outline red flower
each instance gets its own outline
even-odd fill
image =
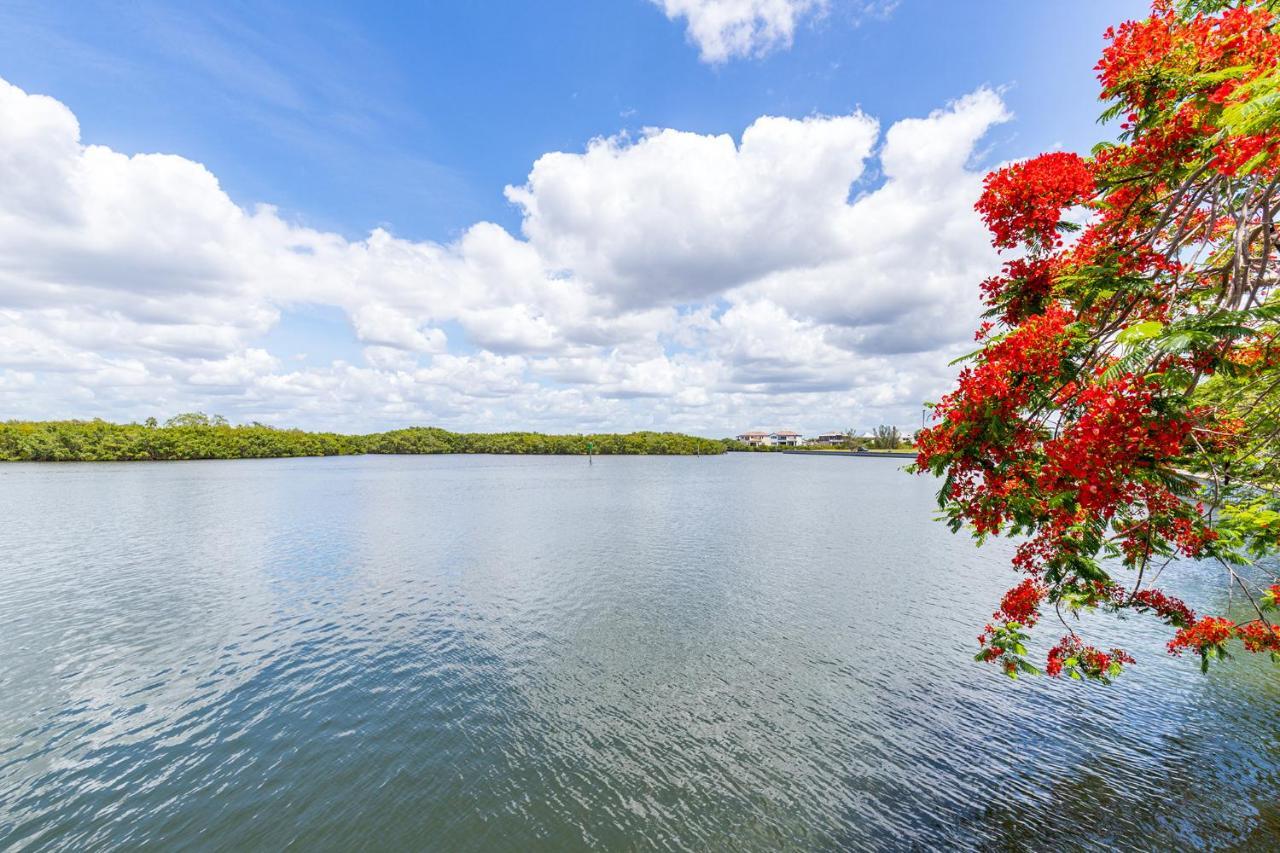
[[[1045,593],[1045,587],[1034,579],[1028,578],[1007,592],[1001,600],[1001,610],[996,614],[997,618],[1003,618],[1007,621],[1017,622],[1028,627],[1034,626],[1039,616],[1039,606]]]
[[[1134,660],[1125,650],[1114,648],[1105,652],[1092,646],[1084,645],[1076,635],[1064,636],[1047,654],[1046,673],[1052,677],[1059,677],[1064,671],[1076,678],[1086,678],[1108,683],[1118,674],[1123,666],[1133,664]]]
[[[1268,625],[1258,622],[1253,622],[1237,627],[1237,633],[1247,651],[1254,652],[1280,652],[1280,626]]]
[[[1019,258],[1005,262],[1002,275],[989,278],[981,284],[984,300],[990,307],[1003,309],[1000,319],[1007,324],[1015,324],[1043,311],[1052,292],[1055,271],[1058,265],[1054,259],[1038,259]]]
[[[1195,621],[1195,614],[1185,603],[1156,589],[1149,589],[1138,592],[1134,597],[1134,606],[1140,610],[1150,610],[1176,627],[1185,628],[1190,627]]]
[[[1064,209],[1087,201],[1096,190],[1090,166],[1078,155],[1067,152],[1052,152],[999,170],[988,175],[984,182],[984,191],[975,207],[995,237],[993,242],[997,247],[1011,248],[1024,241],[1046,246],[1061,244],[1059,227]]]
[[[1221,649],[1233,637],[1236,627],[1235,623],[1225,618],[1209,616],[1201,619],[1188,627],[1179,630],[1167,646],[1169,652],[1176,655],[1181,653],[1183,649],[1194,649],[1203,655],[1212,649]]]

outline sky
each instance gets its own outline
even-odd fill
[[[1094,67],[1107,26],[1145,14],[1145,4],[1120,0],[1049,3],[997,0],[976,4],[878,0],[490,0],[378,3],[13,2],[0,4],[0,419],[103,418],[125,422],[195,410],[283,426],[360,431],[430,424],[458,430],[621,431],[661,428],[719,437],[757,428],[820,431],[920,425],[923,402],[946,392],[979,319],[978,284],[1001,263],[972,207],[989,168],[1055,148],[1085,152],[1114,129],[1100,126]]]

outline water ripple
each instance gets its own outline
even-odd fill
[[[0,848],[81,850],[157,846],[195,849],[706,850],[1084,849],[1198,847],[1272,848],[1279,826],[1275,673],[1246,659],[1201,678],[1194,665],[1161,656],[1162,634],[1140,620],[1102,624],[1110,641],[1142,653],[1138,667],[1111,689],[1035,680],[1013,684],[972,662],[973,635],[1007,583],[1005,545],[977,549],[931,522],[931,483],[901,475],[890,461],[756,456],[703,459],[607,458],[588,468],[575,458],[378,458],[163,464],[0,467],[5,562],[0,607]],[[1227,607],[1226,590],[1209,567],[1181,566],[1175,588],[1199,608]]]

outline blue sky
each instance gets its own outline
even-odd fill
[[[914,220],[877,236],[875,245],[902,242],[871,274],[841,263],[838,236],[813,242],[811,255],[788,252],[851,211],[831,202],[825,219],[806,221],[799,194],[842,180],[849,203],[885,188],[884,133],[902,119],[922,119],[978,91],[994,97],[976,134],[958,130],[955,175],[933,175],[938,189],[973,188],[984,167],[1053,148],[1086,149],[1101,136],[1093,68],[1106,26],[1145,12],[1134,2],[940,4],[791,0],[794,28],[779,38],[758,37],[732,56],[710,56],[700,16],[753,8],[753,0],[348,4],[9,3],[0,10],[0,77],[13,87],[8,122],[39,125],[30,97],[47,94],[79,121],[78,143],[119,153],[176,155],[216,177],[216,192],[185,173],[110,178],[139,181],[131,221],[174,220],[163,208],[185,193],[210,193],[208,215],[227,222],[220,191],[246,217],[267,203],[277,223],[243,223],[254,245],[273,234],[291,246],[291,257],[248,256],[226,266],[195,215],[192,233],[118,235],[109,250],[86,234],[99,263],[123,272],[78,278],[75,266],[49,272],[50,261],[10,264],[7,308],[24,339],[0,354],[0,395],[14,415],[139,417],[188,406],[308,426],[371,428],[429,421],[457,428],[674,428],[720,435],[751,427],[829,428],[903,422],[946,383],[945,355],[961,344],[958,326],[925,341],[911,304],[891,308],[898,290],[923,277],[960,313],[972,312],[972,291],[995,257],[975,243],[962,200],[899,187],[909,202],[928,197],[954,246],[931,267],[893,266],[927,230]],[[800,166],[761,198],[733,181],[758,182],[773,167],[734,165],[695,195],[683,191],[734,154],[693,149],[722,134],[735,141],[762,116],[799,120],[856,115],[878,122],[872,137],[832,125],[759,146],[780,162],[849,139],[857,162]],[[158,285],[145,311],[130,306],[128,269],[183,269],[180,279],[219,285]],[[797,228],[784,244],[736,267],[762,245],[755,227],[720,226],[757,213]],[[347,278],[318,284],[295,256],[324,257],[363,253]],[[381,229],[414,259],[370,268],[372,230]],[[499,227],[503,248],[464,249],[478,222]],[[57,359],[78,346],[96,365],[78,379]],[[663,145],[646,143],[645,128],[687,132]],[[10,211],[30,232],[40,224],[16,201]],[[467,304],[440,308],[457,289],[469,293]],[[503,287],[526,273],[538,278],[517,292]],[[590,159],[587,143],[601,137],[615,140]],[[239,301],[244,311],[224,318],[217,306]],[[472,276],[499,264],[502,281]],[[534,163],[549,163],[540,182],[530,181]],[[504,188],[533,188],[521,204]],[[688,231],[662,229],[688,215]],[[665,259],[672,239],[689,245]],[[539,161],[557,151],[579,159]],[[79,251],[65,243],[53,258]]]

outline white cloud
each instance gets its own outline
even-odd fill
[[[63,104],[0,82],[0,409],[15,417],[92,416],[138,418],[200,408],[244,419],[333,428],[373,428],[413,422],[464,428],[618,429],[678,427],[717,435],[767,423],[814,429],[892,421],[909,425],[920,399],[937,394],[951,374],[945,363],[966,342],[976,315],[976,285],[996,264],[972,207],[981,179],[970,161],[988,127],[1009,118],[997,94],[981,90],[925,118],[897,122],[881,137],[876,120],[863,115],[758,118],[738,138],[663,130],[595,140],[581,153],[552,152],[536,160],[524,185],[506,191],[523,212],[522,237],[491,223],[476,223],[449,244],[405,240],[380,227],[359,241],[298,226],[267,205],[250,210],[234,204],[203,165],[173,155],[129,155],[82,142],[75,117]],[[266,334],[301,306],[333,306],[345,313],[356,348],[345,360],[304,365],[263,342]]]
[[[687,38],[698,47],[700,60],[717,66],[735,58],[759,58],[775,51],[791,47],[797,27],[804,21],[824,18],[836,5],[854,27],[866,19],[886,19],[898,5],[898,0],[769,0],[650,0],[673,21],[681,19],[685,22]]]
[[[981,173],[965,166],[987,129],[1010,118],[998,95],[981,89],[924,119],[906,119],[889,128],[879,158],[885,181],[880,187],[855,199],[836,215],[841,247],[829,253],[835,259],[805,267],[797,266],[763,277],[745,289],[748,293],[768,297],[797,314],[847,329],[840,338],[850,350],[875,353],[919,352],[963,339],[975,326],[976,284],[991,272],[992,256],[986,231],[971,208],[981,189]]]
[[[280,361],[263,349],[250,348],[243,351],[226,356],[220,359],[205,361],[183,366],[192,369],[186,378],[193,385],[218,385],[237,389],[262,375],[268,374],[279,368]]]
[[[859,178],[878,134],[877,122],[858,113],[847,116],[794,119],[762,117],[745,130],[739,145],[728,135],[708,136],[672,130],[651,130],[633,144],[624,138],[595,139],[584,154],[551,153],[537,160],[524,187],[507,187],[507,196],[524,210],[523,232],[545,261],[578,274],[624,306],[650,305],[701,299],[767,273],[826,260],[840,245],[840,220],[851,184]]]
[[[362,341],[385,348],[395,348],[422,353],[438,353],[447,351],[447,337],[443,331],[437,328],[424,328],[411,316],[381,303],[368,303],[355,308],[351,313],[356,335]]]
[[[721,63],[736,57],[762,56],[774,50],[790,46],[798,22],[807,16],[822,13],[828,6],[828,0],[653,0],[672,21],[682,17],[687,23],[687,36],[698,46],[702,61],[710,63]]]

